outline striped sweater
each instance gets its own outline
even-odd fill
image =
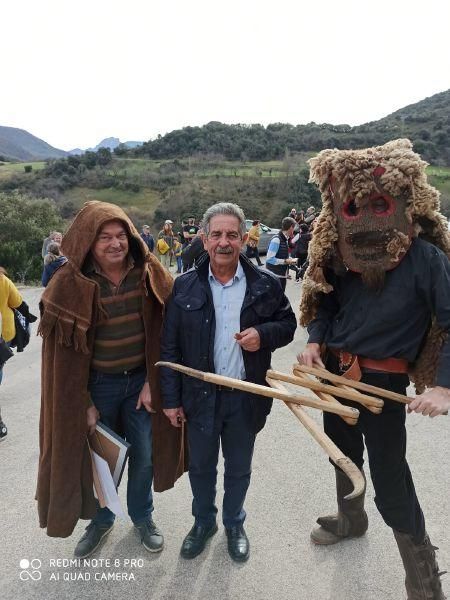
[[[96,281],[100,287],[101,304],[107,316],[101,317],[96,327],[94,347],[91,368],[106,373],[118,373],[145,365],[145,335],[142,317],[142,300],[143,290],[141,282],[142,269],[133,265],[116,288],[110,281],[95,268],[87,275]]]

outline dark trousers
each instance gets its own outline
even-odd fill
[[[251,258],[255,258],[257,262],[258,266],[262,266],[263,263],[260,259],[258,247],[254,247],[247,245],[246,250],[246,256],[251,259]]]
[[[197,524],[209,526],[215,523],[217,512],[215,503],[218,459],[220,443],[222,446],[222,452],[224,459],[224,492],[222,516],[223,524],[227,528],[244,522],[246,515],[243,507],[251,475],[251,464],[256,434],[251,429],[245,417],[243,404],[246,400],[246,393],[232,391],[217,391],[214,428],[212,435],[205,434],[200,423],[190,418],[188,429],[189,451],[189,477],[193,495],[192,512]]]
[[[119,422],[123,430],[124,436],[131,445],[128,462],[128,475],[127,498],[128,513],[134,523],[140,523],[149,519],[153,510],[152,485],[153,474],[152,453],[152,429],[151,416],[143,406],[137,411],[136,406],[139,395],[145,382],[146,372],[144,368],[134,373],[119,375],[110,375],[96,371],[91,371],[88,388],[93,402],[100,414],[100,421],[113,430],[117,431]],[[115,515],[106,507],[98,510],[94,520],[98,525],[108,525],[114,521]]]
[[[425,533],[424,517],[416,493],[410,470],[406,458],[406,433],[405,424],[406,412],[403,404],[385,399],[382,413],[378,415],[372,413],[360,405],[342,400],[342,403],[358,408],[360,415],[357,425],[349,426],[339,416],[329,413],[324,413],[324,428],[327,435],[331,438],[344,454],[350,458],[360,469],[363,465],[364,441],[367,449],[371,477],[375,491],[375,503],[386,524],[393,529],[412,535],[417,543],[422,543]],[[408,379],[406,375],[382,373],[365,372],[361,380],[367,383],[405,395]]]

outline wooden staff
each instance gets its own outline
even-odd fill
[[[348,500],[355,498],[363,493],[365,488],[365,482],[361,472],[358,468],[349,458],[344,455],[334,443],[322,430],[301,406],[285,401],[286,406],[289,408],[307,430],[325,451],[331,459],[338,467],[342,469],[352,482],[354,490],[344,498]],[[285,387],[278,381],[267,377],[266,382],[277,391],[286,391]]]
[[[335,397],[330,394],[314,390],[314,394],[324,401],[329,402],[335,403],[340,405],[340,403]],[[352,418],[341,416],[342,419],[349,425],[355,425],[357,421]],[[310,380],[307,374],[298,373],[297,378],[304,381],[308,382]],[[273,373],[275,371],[268,371],[267,374],[269,377],[269,373]],[[270,380],[275,381],[275,377],[274,379],[272,375]],[[303,385],[301,382],[297,385]]]
[[[351,418],[356,421],[359,416],[359,411],[353,408],[336,404],[326,402],[322,400],[290,393],[286,391],[275,390],[263,385],[261,385],[212,373],[205,372],[175,363],[160,361],[154,365],[160,367],[167,367],[206,382],[247,392],[271,398],[275,398],[297,404],[301,404],[324,411],[329,412]]]
[[[266,375],[271,378],[302,386],[317,392],[323,392],[362,404],[372,412],[376,414],[380,414],[384,403],[382,400],[369,396],[364,395],[348,387],[341,384],[337,386],[328,385],[317,381],[313,381],[303,374],[297,376],[298,370],[295,375],[285,374],[277,371],[269,370]]]
[[[362,391],[375,394],[378,396],[399,402],[405,404],[409,404],[414,398],[404,396],[395,392],[367,384],[360,381],[355,381],[332,373],[323,368],[315,367],[308,367],[304,365],[296,364],[293,366],[294,373],[299,372],[312,374],[318,377]]]

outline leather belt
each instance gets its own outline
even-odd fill
[[[216,391],[225,392],[231,392],[235,393],[237,392],[241,392],[241,390],[237,388],[234,388],[220,385],[216,385]]]
[[[358,361],[361,367],[391,373],[408,374],[408,361],[405,359],[394,358],[390,358],[378,360],[362,357],[358,357]]]
[[[344,371],[352,368],[356,361],[360,367],[383,372],[402,374],[408,374],[408,361],[405,359],[396,358],[376,359],[372,359],[352,354],[343,350],[332,348],[328,348],[339,360],[339,367]]]
[[[116,378],[127,376],[132,376],[146,371],[146,366],[145,364],[134,368],[113,373],[103,372],[105,371],[100,371],[97,369],[91,369],[91,373],[96,372],[98,372],[105,376],[110,377],[118,377]]]

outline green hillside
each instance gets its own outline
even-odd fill
[[[325,148],[359,148],[382,144],[397,137],[408,137],[425,160],[436,165],[450,166],[450,89],[414,104],[401,109],[382,119],[359,126],[309,123],[305,125],[293,125],[286,123],[274,123],[265,127],[259,124],[242,124],[228,125],[218,122],[211,122],[202,127],[188,127],[168,133],[147,142],[135,149],[118,148],[115,152],[123,156],[156,159],[181,158],[190,156],[210,154],[229,160],[282,160],[286,152],[295,153],[315,152]]]
[[[85,201],[96,199],[116,203],[124,208],[138,225],[149,223],[156,231],[167,217],[178,223],[191,212],[199,219],[208,206],[219,201],[234,201],[241,205],[249,218],[259,218],[268,225],[277,226],[281,219],[293,207],[306,209],[310,205],[320,206],[320,198],[315,186],[308,183],[309,170],[306,162],[308,155],[287,155],[283,161],[226,161],[208,157],[168,160],[113,158],[104,166],[95,165],[89,170],[82,164],[75,165],[78,158],[54,162],[49,165],[42,163],[30,163],[33,168],[32,173],[23,173],[23,165],[16,169],[9,165],[0,166],[0,191],[10,192],[16,190],[37,197],[53,198],[63,219],[70,219]],[[430,166],[428,170],[430,182],[441,191],[442,210],[450,219],[450,168]]]

